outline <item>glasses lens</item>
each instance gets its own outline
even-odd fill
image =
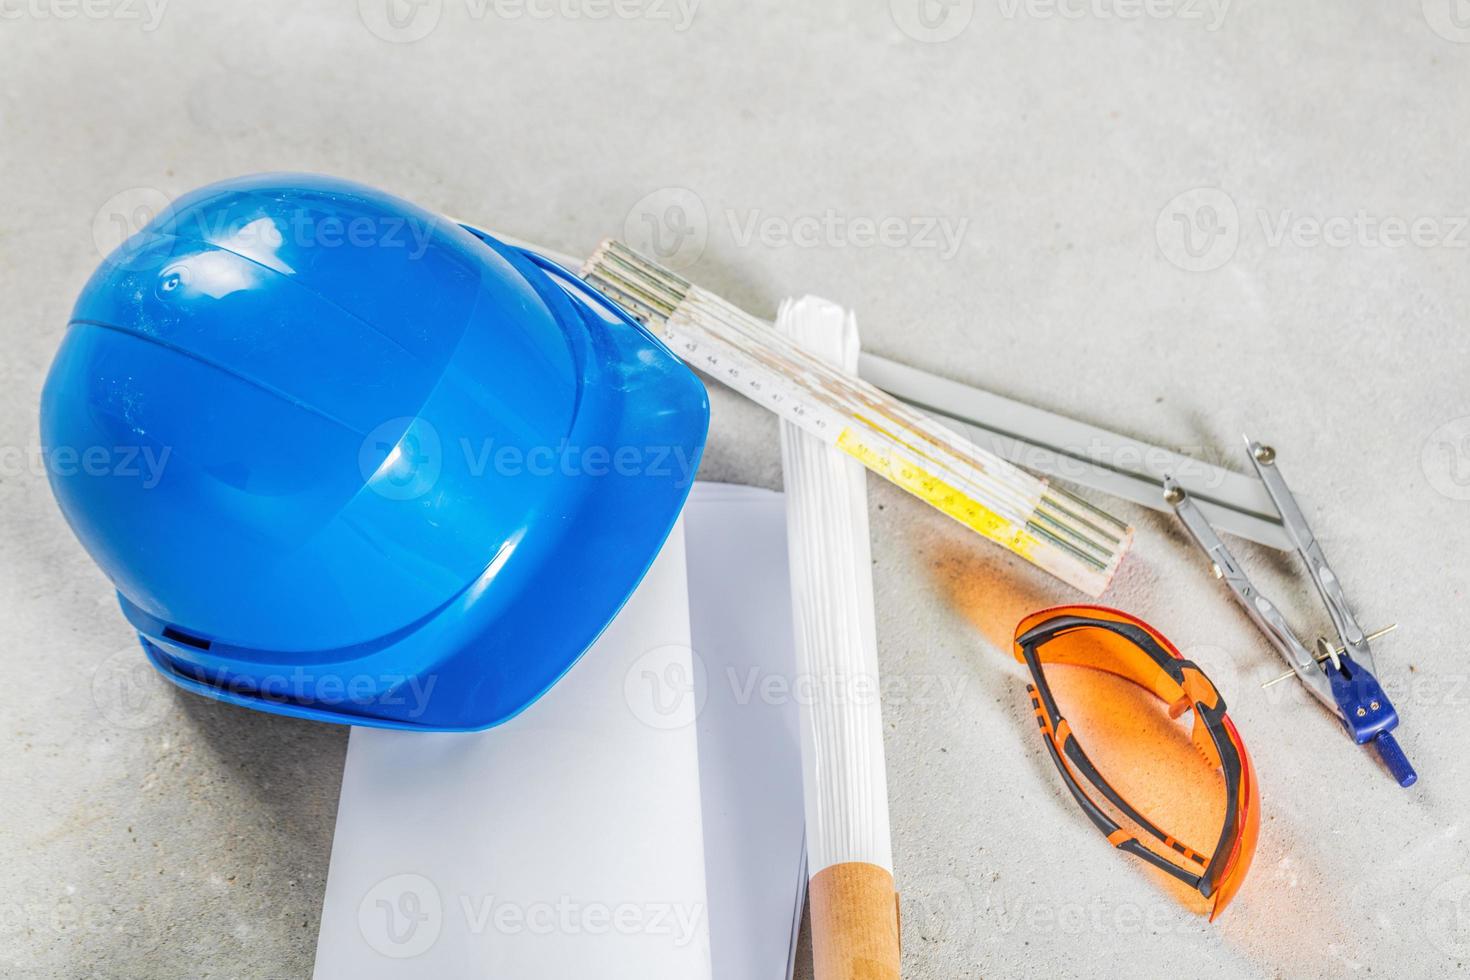
[[[1259,785],[1253,764],[1233,724],[1227,719],[1225,724],[1231,740],[1241,760],[1242,774],[1240,799],[1237,809],[1237,820],[1242,832],[1226,863],[1218,886],[1214,894],[1214,903],[1210,918],[1214,919],[1221,914],[1240,889],[1253,858],[1259,832],[1259,818],[1260,810]]]
[[[1193,710],[1172,718],[1169,709],[1185,695],[1183,689],[1135,640],[1097,625],[1069,629],[1035,648],[1043,677],[1086,760],[1063,756],[1082,791],[1142,846],[1190,875],[1203,875],[1221,834],[1227,798],[1225,776],[1193,739]],[[1143,633],[1167,653],[1173,651],[1167,641],[1140,622],[1117,612],[1086,608],[1070,612],[1080,618],[1105,619]],[[1201,911],[1220,906],[1218,896],[1208,904],[1182,882],[1159,871],[1170,890]],[[1051,610],[1038,624],[1067,611]]]

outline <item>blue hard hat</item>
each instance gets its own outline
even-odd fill
[[[321,175],[269,174],[224,181],[181,197],[106,259],[83,289],[43,390],[40,429],[51,487],[72,530],[112,581],[153,665],[184,688],[263,710],[353,724],[444,730],[484,729],[518,713],[565,673],[614,617],[663,545],[689,490],[708,426],[708,402],[701,382],[645,329],[561,267],[377,190]]]

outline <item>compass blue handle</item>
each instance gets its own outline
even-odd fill
[[[1376,748],[1380,758],[1401,787],[1409,787],[1417,781],[1417,774],[1391,733],[1383,731],[1370,743]]]

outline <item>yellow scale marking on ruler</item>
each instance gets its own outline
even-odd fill
[[[853,427],[846,427],[839,435],[836,446],[871,470],[976,532],[1028,559],[1032,557],[1036,539],[1030,532],[994,512],[940,478],[880,451],[864,441],[861,433]]]

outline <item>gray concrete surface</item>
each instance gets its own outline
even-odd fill
[[[596,7],[432,0],[394,29],[380,0],[292,3],[0,0],[0,373],[3,727],[0,770],[0,974],[24,977],[301,977],[309,974],[346,733],[247,712],[174,692],[146,673],[105,582],[61,521],[36,462],[38,390],[76,292],[118,230],[162,196],[245,171],[306,168],[364,180],[444,211],[579,253],[612,232],[659,239],[697,280],[767,315],[784,294],[813,291],[856,307],[869,349],[1235,467],[1242,430],[1273,439],[1366,625],[1404,624],[1377,647],[1422,784],[1403,792],[1290,685],[1259,691],[1276,662],[1167,520],[1126,506],[1139,541],[1107,601],[1149,618],[1212,672],[1259,763],[1265,814],[1256,865],[1237,905],[1215,926],[1182,911],[1154,880],[1107,848],[1066,797],[1042,753],[1005,639],[1019,614],[1072,596],[884,484],[871,487],[882,667],[898,683],[885,714],[907,977],[1445,975],[1470,961],[1467,597],[1470,580],[1470,304],[1464,126],[1470,118],[1470,17],[1456,0],[1246,2],[973,0],[860,4],[634,0],[601,18]],[[779,486],[775,424],[757,410],[718,391],[705,477]],[[1292,561],[1242,544],[1241,558],[1305,632],[1329,625]],[[891,220],[880,244],[862,224]]]

